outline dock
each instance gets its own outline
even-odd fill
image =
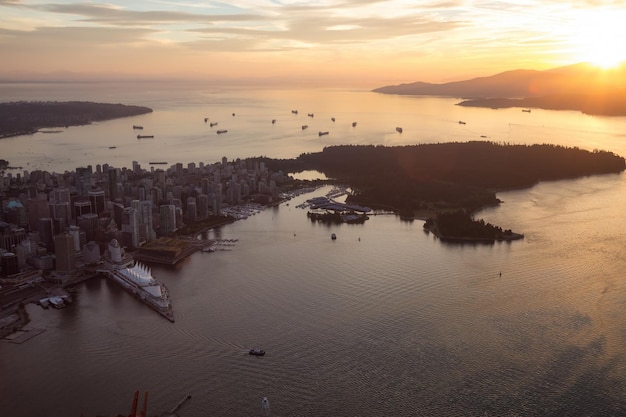
[[[169,293],[167,287],[162,283],[155,280],[154,284],[159,285],[162,296],[156,297],[137,285],[131,285],[120,270],[112,269],[100,269],[98,272],[134,296],[134,297],[148,306],[165,318],[171,322],[175,322],[173,311],[169,297]]]
[[[183,399],[179,401],[176,406],[169,411],[170,414],[175,415],[175,414],[184,404],[184,403],[190,399],[191,399],[191,395],[189,392]]]

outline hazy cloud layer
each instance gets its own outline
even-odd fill
[[[40,71],[58,71],[97,72],[123,67],[134,73],[142,72],[138,62],[159,63],[162,74],[210,71],[210,76],[243,76],[242,62],[255,62],[255,72],[276,75],[285,67],[312,74],[310,64],[322,62],[332,63],[338,73],[381,77],[380,71],[407,77],[420,73],[452,77],[463,67],[467,71],[488,73],[534,62],[541,68],[579,59],[575,31],[584,25],[586,13],[624,14],[626,2],[562,1],[442,1],[418,2],[407,0],[323,0],[315,2],[291,0],[236,0],[228,2],[160,1],[147,0],[128,2],[116,0],[105,3],[90,3],[60,0],[48,3],[34,0],[0,0],[0,50],[7,58],[1,70],[9,73],[32,70],[37,62]],[[214,61],[218,53],[222,61],[216,66]],[[85,62],[84,55],[90,55],[91,62]]]

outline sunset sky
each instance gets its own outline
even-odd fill
[[[392,83],[419,81],[442,82],[492,74],[511,69],[546,69],[585,61],[609,67],[626,58],[626,2],[542,0],[502,1],[310,0],[230,0],[226,2],[189,0],[95,1],[41,0],[0,0],[0,78],[70,77],[81,78],[166,78],[237,79],[295,83],[361,84],[375,86]]]

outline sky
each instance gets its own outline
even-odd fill
[[[360,85],[377,86],[413,81],[445,82],[490,75],[513,69],[547,69],[586,61],[607,67],[626,59],[626,1],[573,0],[468,1],[456,0],[424,1],[392,0],[231,0],[227,2],[190,0],[88,1],[64,0],[0,0],[0,79],[193,79],[297,84]]]

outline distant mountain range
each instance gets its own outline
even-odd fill
[[[604,70],[584,63],[542,71],[530,70],[513,70],[490,76],[461,81],[438,84],[419,82],[381,87],[372,91],[387,94],[443,96],[467,99],[458,105],[495,108],[516,107],[523,107],[562,110],[578,110],[588,114],[618,116],[626,116],[626,65],[610,70]]]

